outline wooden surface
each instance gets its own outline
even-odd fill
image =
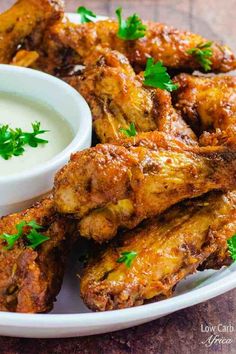
[[[228,293],[204,303],[168,316],[150,323],[134,328],[114,333],[90,337],[48,340],[36,340],[0,337],[0,354],[51,353],[57,353],[120,354],[124,353],[141,354],[189,354],[196,353],[200,354],[211,353],[236,354],[236,289]],[[126,15],[136,12],[140,14],[142,18],[160,21],[185,29],[197,32],[209,38],[226,43],[236,52],[236,42],[235,38],[236,26],[235,18],[236,0],[126,0],[109,0],[96,0],[88,1],[66,0],[66,11],[74,12],[78,6],[85,5],[98,14],[113,16],[115,9],[119,6],[123,7]],[[207,340],[209,334],[201,332],[201,326],[212,325],[220,325],[234,325],[235,331],[231,333],[217,333],[221,336],[232,340],[232,344],[215,344],[208,348],[201,343]],[[4,10],[15,1],[9,0],[0,0],[0,11]]]

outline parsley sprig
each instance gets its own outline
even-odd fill
[[[44,139],[38,138],[38,135],[41,135],[49,131],[47,130],[41,130],[40,127],[40,122],[34,122],[36,123],[32,123],[33,132],[29,133],[27,132],[23,132],[23,137],[24,143],[34,148],[38,147],[39,144],[44,144],[48,143],[48,141]]]
[[[77,9],[77,12],[80,16],[80,22],[83,23],[94,22],[93,19],[95,19],[97,17],[96,14],[95,14],[90,10],[82,6]]]
[[[154,59],[149,57],[146,64],[146,68],[144,74],[144,85],[162,89],[165,90],[170,91],[170,92],[177,89],[178,85],[173,83],[167,71],[166,66],[165,68],[160,60],[156,63],[154,63]]]
[[[13,248],[18,239],[25,236],[27,243],[28,247],[34,249],[46,241],[50,238],[44,235],[39,232],[42,228],[43,227],[39,225],[33,220],[29,222],[23,221],[16,225],[16,227],[17,233],[13,234],[11,234],[3,233],[0,237],[2,240],[6,241],[7,245],[4,249],[10,250]],[[26,228],[28,229],[28,232],[25,232]]]
[[[117,259],[117,263],[125,263],[125,265],[129,268],[130,268],[133,261],[136,257],[137,256],[137,252],[133,251],[124,251],[123,253],[122,251],[120,258]]]
[[[229,252],[231,257],[235,262],[236,260],[236,234],[234,235],[229,239],[227,241]]]
[[[213,53],[211,46],[212,46],[212,42],[211,41],[207,41],[209,42],[199,44],[195,47],[188,50],[187,49],[187,54],[193,55],[198,63],[202,66],[205,71],[209,71],[211,69],[212,63],[210,59],[208,58],[211,58]]]
[[[118,32],[117,34],[118,38],[125,40],[136,40],[145,36],[147,28],[142,22],[140,18],[137,14],[134,14],[126,19],[126,20],[122,19],[122,8],[120,7],[116,9],[116,14],[118,19],[119,27]]]
[[[38,147],[39,144],[44,144],[48,143],[48,140],[42,139],[37,137],[49,131],[45,130],[40,130],[40,122],[36,122],[32,123],[32,127],[33,131],[31,132],[25,132],[21,130],[23,129],[18,128],[14,129],[10,128],[9,125],[0,126],[0,155],[3,159],[7,160],[14,156],[18,156],[22,155],[25,151],[24,145],[28,145],[34,148]]]
[[[135,128],[135,124],[133,122],[131,123],[130,124],[130,125],[128,129],[121,128],[120,131],[121,132],[128,137],[132,137],[137,135],[137,132]]]
[[[17,129],[15,130],[11,129],[10,130],[8,125],[4,125],[0,127],[0,156],[6,160],[7,160],[13,156],[19,156],[23,154],[24,150],[23,146],[24,142],[22,138],[22,133],[21,129]]]

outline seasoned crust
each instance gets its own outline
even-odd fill
[[[116,144],[103,144],[73,155],[70,162],[57,174],[55,180],[54,195],[55,205],[58,211],[62,213],[71,214],[80,220],[79,227],[81,235],[98,241],[103,242],[115,236],[118,228],[123,227],[131,229],[147,218],[159,214],[172,205],[184,199],[195,197],[214,189],[235,189],[236,167],[236,155],[235,148],[226,146],[216,147],[196,147],[188,146],[178,141],[173,140],[167,136],[158,132],[151,133],[143,133],[135,139],[128,139]]]
[[[18,0],[10,9],[0,15],[0,63],[10,63],[18,47],[27,37],[32,36],[28,39],[33,47],[40,43],[42,39],[43,34],[46,27],[52,24],[63,16],[63,1],[59,0]]]
[[[95,311],[111,310],[141,305],[145,301],[161,295],[170,296],[175,285],[186,276],[195,272],[201,263],[221,251],[221,245],[236,232],[236,193],[223,194],[219,193],[214,193],[199,199],[183,203],[172,208],[161,216],[145,222],[141,226],[118,237],[96,258],[91,261],[86,268],[81,278],[81,296],[88,307]],[[135,251],[137,255],[129,268],[123,263],[116,263],[123,251]],[[222,237],[222,230],[225,231]]]
[[[199,35],[184,31],[179,30],[161,23],[147,22],[147,33],[145,37],[134,41],[126,41],[122,40],[117,37],[118,25],[117,21],[111,20],[105,20],[94,23],[89,23],[78,25],[72,23],[68,21],[59,22],[52,26],[46,35],[44,43],[45,49],[50,57],[56,57],[58,66],[63,65],[64,56],[59,54],[64,52],[69,48],[73,50],[77,55],[77,63],[84,64],[84,62],[94,51],[98,45],[118,51],[125,55],[129,60],[132,66],[139,71],[144,68],[148,57],[153,57],[155,61],[161,60],[168,68],[186,71],[202,70],[202,68],[192,55],[187,54],[187,50],[191,49],[201,43],[209,41]],[[232,52],[228,47],[213,43],[212,48],[213,52],[212,59],[212,72],[226,72],[235,69],[236,65],[236,61]]]
[[[43,227],[42,233],[51,238],[34,250],[27,247],[22,239],[19,239],[12,250],[6,250],[4,241],[0,239],[0,311],[6,311],[30,313],[37,313],[50,311],[61,287],[67,255],[73,241],[74,233],[73,224],[57,214],[54,209],[52,199],[49,198],[22,212],[7,216],[0,219],[0,234],[6,233],[13,234],[16,232],[16,225],[20,222],[24,220],[28,222],[34,220]]]
[[[211,77],[193,76],[186,74],[180,74],[174,78],[174,82],[178,84],[179,88],[173,95],[175,107],[180,111],[184,118],[190,125],[195,132],[199,137],[199,141],[201,145],[210,146],[220,145],[226,141],[235,146],[234,138],[236,130],[236,105],[235,101],[236,89],[236,78],[231,76],[215,76]],[[218,244],[218,250],[209,257],[201,266],[201,270],[208,268],[211,269],[218,269],[225,265],[229,265],[232,260],[228,252],[227,235],[230,234],[230,229],[235,227],[233,223],[230,223],[222,229],[220,234],[216,241]],[[236,232],[231,229],[231,236]]]
[[[170,93],[164,90],[147,87],[143,85],[143,73],[136,75],[129,62],[125,56],[116,51],[111,51],[110,49],[96,48],[95,52],[86,61],[86,68],[80,75],[67,78],[66,81],[80,92],[89,104],[92,111],[93,121],[93,126],[97,136],[102,143],[108,143],[124,137],[121,129],[128,129],[131,123],[134,123],[137,133],[157,130],[167,133],[174,138],[179,139],[191,145],[197,145],[197,140],[195,135],[182,118],[175,110],[172,105]]]
[[[205,145],[211,145],[222,144],[225,140],[231,136],[235,136],[236,130],[236,105],[235,101],[236,89],[236,78],[231,76],[223,76],[207,77],[193,76],[186,74],[182,74],[174,78],[174,82],[179,85],[179,89],[173,93],[173,96],[176,109],[180,111],[184,118],[200,138],[200,144]]]

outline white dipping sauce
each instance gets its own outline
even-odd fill
[[[47,144],[39,144],[37,148],[33,148],[27,145],[24,146],[25,152],[20,156],[16,157],[14,156],[8,160],[4,160],[0,155],[0,176],[5,176],[12,175],[26,171],[43,163],[51,159],[65,148],[73,139],[73,134],[72,129],[70,126],[56,110],[44,103],[36,102],[29,98],[9,93],[0,92],[0,126],[5,125],[9,125],[9,127],[14,129],[19,128],[26,132],[33,132],[31,124],[37,121],[41,123],[40,130],[48,130],[50,131],[39,135],[38,137],[49,141]]]

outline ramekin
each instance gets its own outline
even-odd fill
[[[84,98],[74,89],[66,83],[61,80],[49,75],[36,70],[7,65],[0,65],[0,91],[18,94],[43,102],[52,107],[68,122],[72,129],[73,133],[73,139],[65,149],[48,161],[33,168],[17,174],[8,176],[1,176],[0,170],[0,216],[23,209],[33,203],[36,199],[50,191],[53,185],[54,175],[69,159],[71,154],[77,151],[87,148],[91,146],[92,124],[91,112]]]

